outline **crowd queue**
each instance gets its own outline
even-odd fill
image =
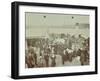
[[[64,35],[66,34],[61,34],[57,35],[53,34],[48,37],[50,38],[42,37],[40,38],[26,39],[26,48],[25,52],[26,50],[25,59],[25,67],[28,68],[43,67],[50,67],[65,66],[66,61],[67,62],[72,63],[72,62],[76,57],[80,57],[77,59],[80,61],[80,65],[89,65],[89,42],[90,38],[89,37],[87,38],[83,37],[80,33],[76,38],[75,35],[69,35],[71,34]]]

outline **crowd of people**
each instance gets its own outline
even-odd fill
[[[80,34],[76,37],[75,35],[65,34],[50,34],[48,38],[44,37],[37,38],[27,39],[26,40],[25,61],[25,67],[27,68],[44,67],[52,67],[63,66],[67,66],[66,63],[67,62],[72,63],[73,60],[78,57],[78,59],[80,63],[80,65],[89,65],[89,36],[88,38],[84,37]]]

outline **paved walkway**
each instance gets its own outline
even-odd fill
[[[64,65],[62,63],[62,59],[60,55],[56,55],[56,66],[78,66],[81,65],[80,61],[80,57],[79,56],[74,58],[73,58],[72,62],[66,61],[65,61]]]
[[[63,64],[66,66],[77,66],[81,65],[80,58],[81,57],[76,57],[71,61],[73,62],[71,62],[68,61]]]

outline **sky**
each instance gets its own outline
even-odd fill
[[[36,26],[43,26],[41,25],[46,26],[44,25],[49,26],[53,26],[51,25],[55,26],[70,25],[77,23],[89,23],[89,16],[87,15],[79,15],[75,14],[77,15],[69,14],[55,14],[41,13],[36,13],[26,12],[26,25],[27,27],[30,26],[28,27],[33,26],[33,27]]]
[[[89,24],[89,15],[71,14],[58,14],[42,13],[26,12],[25,15],[25,19],[26,33],[26,37],[42,36],[44,36],[48,33],[63,33],[67,34],[68,33],[73,34],[77,34],[81,33],[85,35],[85,36],[89,36],[89,29],[83,29],[77,30],[76,27],[76,23],[79,23],[81,27],[83,27]]]

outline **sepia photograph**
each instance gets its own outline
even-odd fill
[[[66,14],[48,13],[39,13],[29,12],[25,12],[25,68],[34,68],[51,67],[66,67],[71,66],[69,67],[78,66],[86,66],[90,64],[90,49],[89,51],[90,45],[90,30],[89,15],[71,14]]]

